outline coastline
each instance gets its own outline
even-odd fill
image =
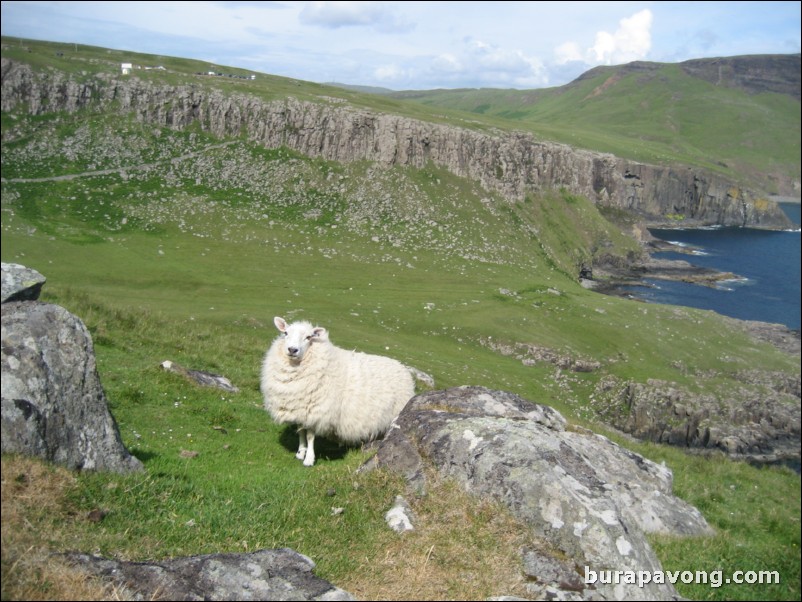
[[[638,227],[643,252],[641,256],[629,261],[611,258],[594,265],[591,279],[580,279],[582,286],[603,294],[621,297],[643,303],[649,303],[632,291],[633,287],[655,288],[648,280],[659,280],[681,282],[717,288],[727,281],[746,280],[742,275],[696,265],[681,259],[656,259],[652,254],[670,252],[692,256],[700,251],[691,245],[674,243],[654,237],[647,228],[674,229],[680,227],[676,224],[649,224]],[[769,343],[786,353],[798,356],[802,353],[802,341],[800,330],[790,328],[784,324],[736,318],[719,314],[734,325],[737,324],[757,340]],[[781,201],[801,204],[799,197]],[[695,229],[691,225],[684,223],[681,229]],[[710,226],[699,224],[696,228],[709,228]]]
[[[583,285],[604,294],[620,296],[638,300],[625,287],[641,286],[647,288],[652,287],[645,279],[678,281],[706,286],[715,287],[722,281],[735,280],[742,280],[743,277],[731,272],[724,272],[711,268],[694,265],[684,260],[654,258],[652,254],[669,251],[690,255],[694,255],[694,249],[652,237],[651,239],[643,243],[644,256],[634,261],[623,264],[604,263],[594,268],[595,277],[591,280],[584,280]]]
[[[593,268],[594,274],[590,279],[580,279],[584,287],[606,294],[619,296],[641,301],[627,289],[634,287],[654,288],[646,281],[649,279],[691,283],[715,288],[725,281],[746,280],[743,276],[730,272],[725,272],[712,268],[698,266],[684,260],[668,259],[656,259],[653,254],[668,252],[693,256],[699,251],[692,246],[674,243],[658,238],[651,234],[650,229],[682,229],[708,229],[721,227],[694,220],[684,220],[680,223],[673,220],[651,220],[647,223],[639,223],[632,231],[640,241],[643,253],[639,258],[631,261],[624,261],[617,259],[603,260]],[[779,203],[802,205],[802,197],[771,195],[769,200]],[[796,223],[796,232],[800,228]]]
[[[651,287],[645,280],[649,278],[687,282],[704,286],[716,286],[718,282],[739,277],[733,274],[696,266],[681,260],[655,260],[650,258],[641,262],[637,262],[627,267],[600,268],[596,271],[604,278],[599,280],[581,279],[582,285],[599,293],[625,298],[642,303],[649,303],[632,294],[629,289],[634,286]],[[784,324],[740,319],[718,314],[727,322],[742,329],[757,341],[768,343],[786,354],[797,356],[802,355],[802,332],[789,328]],[[666,243],[675,251],[677,246]]]

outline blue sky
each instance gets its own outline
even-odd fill
[[[160,2],[2,1],[1,35],[90,45],[196,59],[316,82],[336,82],[385,87],[395,90],[470,87],[535,88],[563,85],[594,66],[625,63],[635,60],[677,62],[693,58],[800,52],[800,1],[786,2],[335,2],[234,1]]]

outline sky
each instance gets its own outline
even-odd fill
[[[527,89],[564,85],[592,67],[636,61],[678,62],[690,59],[755,54],[800,53],[800,2],[640,2],[636,1],[572,2],[372,2],[278,1],[111,2],[107,1],[1,1],[0,26],[3,36],[82,44],[161,55],[197,59],[219,66],[230,66],[320,83],[333,82],[389,88],[395,90],[486,87]]]

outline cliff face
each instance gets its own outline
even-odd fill
[[[716,85],[740,89],[752,94],[768,92],[788,95],[798,100],[800,99],[800,63],[802,59],[798,53],[794,55],[761,55],[689,60],[680,64],[686,73],[705,80]]]
[[[528,193],[560,187],[597,202],[631,211],[650,221],[662,221],[668,216],[681,217],[691,225],[716,224],[786,229],[792,225],[775,202],[768,201],[717,176],[687,168],[662,167],[631,162],[610,155],[574,149],[569,146],[535,140],[531,135],[518,132],[482,132],[357,109],[331,98],[315,103],[289,98],[274,102],[190,85],[158,86],[133,78],[99,77],[82,83],[56,71],[37,75],[27,65],[2,59],[2,110],[11,112],[23,109],[32,114],[84,109],[115,110],[134,113],[140,121],[182,129],[196,122],[219,137],[242,135],[269,148],[284,146],[306,155],[341,162],[367,160],[386,165],[424,167],[429,161],[459,176],[479,181],[486,189],[498,191],[511,200],[521,199]]]

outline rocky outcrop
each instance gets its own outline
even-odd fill
[[[142,600],[355,600],[350,594],[313,575],[314,563],[307,557],[287,548],[272,550],[265,550],[244,554],[216,554],[178,558],[155,562],[128,562],[75,553],[65,555],[68,561],[85,571],[111,582],[133,595],[133,599]]]
[[[422,393],[410,401],[363,470],[382,466],[404,474],[412,487],[426,490],[426,465],[430,462],[441,475],[456,479],[471,493],[496,499],[508,506],[514,515],[532,527],[534,533],[550,548],[564,554],[534,563],[541,568],[531,593],[539,597],[561,592],[562,599],[628,599],[661,600],[674,599],[678,595],[671,585],[648,584],[641,588],[631,583],[585,584],[583,572],[614,568],[620,571],[661,571],[660,563],[644,537],[645,532],[690,535],[708,534],[712,532],[699,511],[673,496],[671,471],[584,429],[569,428],[561,415],[551,408],[533,403],[509,393],[474,386]]]
[[[621,380],[613,376],[605,376],[597,386],[591,404],[600,420],[638,438],[682,447],[701,452],[720,451],[733,458],[764,464],[783,464],[799,470],[800,460],[800,375],[754,371],[741,371],[732,376],[743,386],[730,388],[726,396],[695,393],[674,383],[652,379],[644,383]]]
[[[123,445],[116,422],[110,412],[97,372],[91,336],[82,321],[62,307],[35,301],[14,301],[2,303],[2,452],[26,454],[64,465],[72,469],[126,472],[142,470],[142,463],[130,454]],[[35,293],[18,291],[15,298],[30,298]],[[23,266],[15,266],[13,271],[18,274],[28,273]],[[3,263],[3,295],[5,299],[6,267]],[[42,279],[34,278],[32,287],[38,291]]]
[[[761,55],[726,57],[707,59],[695,59],[680,63],[680,67],[687,73],[718,86],[738,89],[753,94],[769,92],[788,95],[800,101],[802,89],[801,68],[802,60],[799,53],[786,55]]]
[[[717,224],[774,228],[791,228],[790,221],[775,202],[739,187],[718,176],[697,170],[635,163],[606,154],[578,150],[565,145],[539,141],[529,134],[518,132],[488,132],[419,121],[395,115],[374,113],[323,97],[317,103],[290,98],[273,101],[191,85],[174,86],[156,85],[134,78],[126,79],[102,75],[79,81],[59,72],[36,73],[27,65],[2,59],[2,110],[7,111],[25,110],[31,114],[83,109],[114,110],[132,113],[143,122],[180,129],[196,123],[218,137],[246,135],[250,140],[269,148],[287,147],[308,156],[343,162],[370,160],[386,166],[407,166],[421,168],[432,163],[462,177],[472,179],[514,201],[542,190],[563,188],[601,204],[629,210],[648,220],[681,214],[688,225]]]

